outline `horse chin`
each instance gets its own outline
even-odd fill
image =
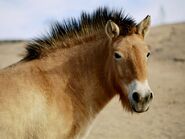
[[[149,110],[149,107],[145,108],[147,109],[143,109],[137,110],[133,105],[132,107],[132,111],[136,113],[141,113],[145,112]]]

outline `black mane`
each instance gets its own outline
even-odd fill
[[[79,19],[72,18],[69,20],[64,20],[62,24],[58,22],[53,25],[52,24],[51,32],[47,34],[49,35],[43,37],[43,38],[33,40],[33,42],[29,43],[26,48],[27,52],[27,54],[24,59],[25,60],[30,60],[39,58],[43,53],[43,52],[48,50],[49,49],[57,47],[58,46],[55,46],[54,42],[58,41],[62,41],[61,42],[67,38],[73,37],[77,37],[84,34],[89,34],[100,29],[105,26],[106,22],[110,20],[114,21],[120,28],[120,35],[127,36],[136,25],[135,21],[130,17],[124,15],[122,10],[120,10],[110,9],[105,7],[103,8],[99,8],[92,13],[90,13],[82,12],[82,13]],[[65,47],[62,45],[58,47]]]

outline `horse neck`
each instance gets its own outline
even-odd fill
[[[86,111],[91,111],[91,115],[96,115],[108,102],[114,95],[111,82],[112,80],[112,75],[111,77],[112,69],[111,67],[112,61],[110,57],[110,53],[109,40],[105,37],[96,37],[95,39],[88,42],[84,42],[80,45],[75,46],[70,48],[63,49],[59,49],[52,53],[48,57],[50,63],[55,63],[54,67],[52,68],[49,66],[48,67],[53,70],[61,76],[61,79],[67,77],[66,85],[66,89],[71,96],[74,102],[81,100],[81,105],[85,108]],[[76,91],[71,90],[72,87]],[[46,63],[45,65],[51,65]]]
[[[110,85],[111,79],[111,67],[110,65],[111,61],[109,61],[110,55],[109,45],[108,40],[103,39],[101,40],[97,40],[75,48],[70,51],[76,51],[74,55],[69,58],[69,62],[66,65],[66,71],[68,71],[69,79],[67,85],[68,90],[73,99],[74,115],[77,115],[77,117],[74,117],[74,125],[71,131],[71,133],[75,134],[81,132],[86,132],[82,130],[87,127],[89,123],[91,123],[96,116],[103,108],[113,97],[115,95],[111,83]]]
[[[100,38],[100,40],[96,40],[73,48],[70,50],[75,52],[75,54],[70,57],[68,63],[66,63],[66,72],[67,70],[70,78],[71,76],[71,80],[69,77],[69,86],[72,86],[77,88],[82,87],[78,93],[78,91],[74,92],[76,97],[79,101],[79,97],[83,97],[80,99],[85,101],[83,103],[92,115],[96,115],[107,103],[113,96],[113,92],[111,86],[111,72],[112,70],[110,64],[111,64],[110,55],[110,51],[109,44],[108,40],[104,38]],[[81,93],[81,95],[77,96],[76,95],[77,92],[77,94]]]

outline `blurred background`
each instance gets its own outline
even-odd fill
[[[96,120],[88,139],[169,139],[185,139],[185,75],[185,0],[87,0],[18,0],[0,0],[0,68],[3,68],[20,60],[25,51],[26,42],[33,38],[41,36],[48,31],[51,24],[57,20],[62,22],[63,19],[74,17],[79,18],[81,11],[92,11],[98,7],[105,6],[118,9],[122,8],[126,13],[135,18],[138,23],[148,14],[152,16],[152,27],[146,39],[147,43],[149,44],[152,55],[149,59],[149,79],[150,85],[155,94],[154,100],[150,110],[145,113],[139,114],[132,114],[125,112],[122,108],[118,98],[114,98],[99,115]]]
[[[0,27],[0,39],[29,39],[41,34],[45,32],[48,28],[48,26],[57,20],[62,21],[62,19],[73,17],[79,17],[82,10],[91,12],[96,8],[100,6],[107,6],[113,8],[119,8],[125,10],[125,13],[130,15],[134,17],[138,22],[144,18],[148,14],[152,16],[152,25],[158,25],[162,24],[175,23],[185,21],[185,13],[184,15],[185,1],[183,0],[87,0],[29,0],[0,0],[0,20],[1,18]]]

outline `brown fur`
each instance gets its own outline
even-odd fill
[[[121,35],[113,40],[110,40],[106,35],[103,28],[98,32],[82,37],[78,44],[77,42],[69,41],[67,45],[75,45],[75,47],[71,47],[67,49],[59,49],[51,50],[42,58],[29,61],[24,60],[16,64],[0,71],[0,77],[0,138],[15,139],[31,138],[38,139],[76,139],[81,138],[85,135],[87,128],[96,116],[103,108],[115,95],[119,95],[123,105],[127,110],[132,111],[128,100],[128,93],[127,86],[133,79],[144,80],[146,77],[146,61],[145,57],[148,50],[141,36],[135,33],[127,35],[126,37]],[[113,52],[118,49],[124,54],[124,60],[118,63],[117,64],[113,58]],[[54,45],[60,45],[59,42]],[[117,69],[121,67],[121,71]]]

